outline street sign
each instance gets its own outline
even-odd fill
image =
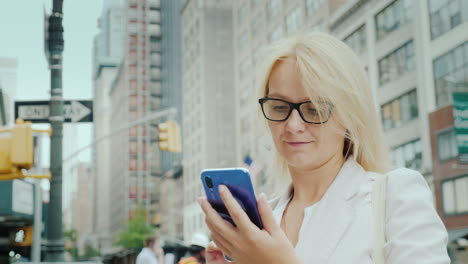
[[[20,101],[15,103],[15,119],[20,118],[26,121],[30,121],[34,123],[49,123],[49,101]],[[93,102],[89,100],[68,100],[64,102],[64,115],[65,119],[64,122],[93,122]]]

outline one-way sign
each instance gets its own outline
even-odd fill
[[[34,123],[49,123],[49,101],[19,101],[15,103],[15,119],[20,118],[26,121],[30,121]],[[68,100],[64,102],[64,114],[65,118],[64,122],[93,122],[93,102],[89,100]]]

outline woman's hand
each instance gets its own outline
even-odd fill
[[[220,195],[232,219],[236,225],[235,227],[220,217],[205,198],[200,198],[199,202],[205,214],[205,221],[211,232],[211,236],[216,245],[219,249],[238,263],[276,263],[280,264],[289,263],[300,263],[296,255],[293,247],[275,220],[272,211],[267,202],[264,194],[260,195],[258,202],[258,208],[264,227],[263,231],[254,225],[227,188],[222,185],[219,188]],[[210,262],[207,257],[207,264],[219,264],[228,262],[222,262],[218,256],[215,260],[214,250],[212,256],[214,261],[219,260],[221,262]]]
[[[216,245],[214,242],[210,242],[207,248],[206,249],[206,263],[209,264],[228,264],[229,262],[224,258],[223,253]]]

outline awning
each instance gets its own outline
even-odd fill
[[[468,228],[463,228],[459,229],[456,229],[448,230],[448,238],[449,242],[451,242],[455,240],[465,236],[468,235]]]

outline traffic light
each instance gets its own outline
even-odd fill
[[[158,124],[159,141],[159,145],[161,150],[166,151],[178,153],[181,152],[181,138],[180,127],[176,121],[172,120],[169,120],[165,122]]]
[[[11,135],[0,138],[0,173],[5,174],[14,173],[18,170],[31,168],[33,164],[33,131],[30,123],[26,123],[21,120],[18,120],[16,126],[9,130],[4,130],[0,132],[10,132]]]
[[[34,148],[33,143],[33,130],[30,122],[26,123],[20,121],[16,123],[18,124],[12,129],[12,142],[11,157],[11,161],[13,165],[19,168],[29,169],[32,167],[33,163]]]
[[[8,180],[27,177],[38,178],[50,178],[50,173],[37,175],[23,173],[23,169],[30,169],[33,165],[34,148],[33,139],[33,132],[46,132],[52,134],[51,130],[38,130],[32,129],[32,125],[31,122],[25,122],[19,118],[13,128],[4,130],[0,130],[0,133],[6,133],[4,134],[0,134],[0,180]]]

